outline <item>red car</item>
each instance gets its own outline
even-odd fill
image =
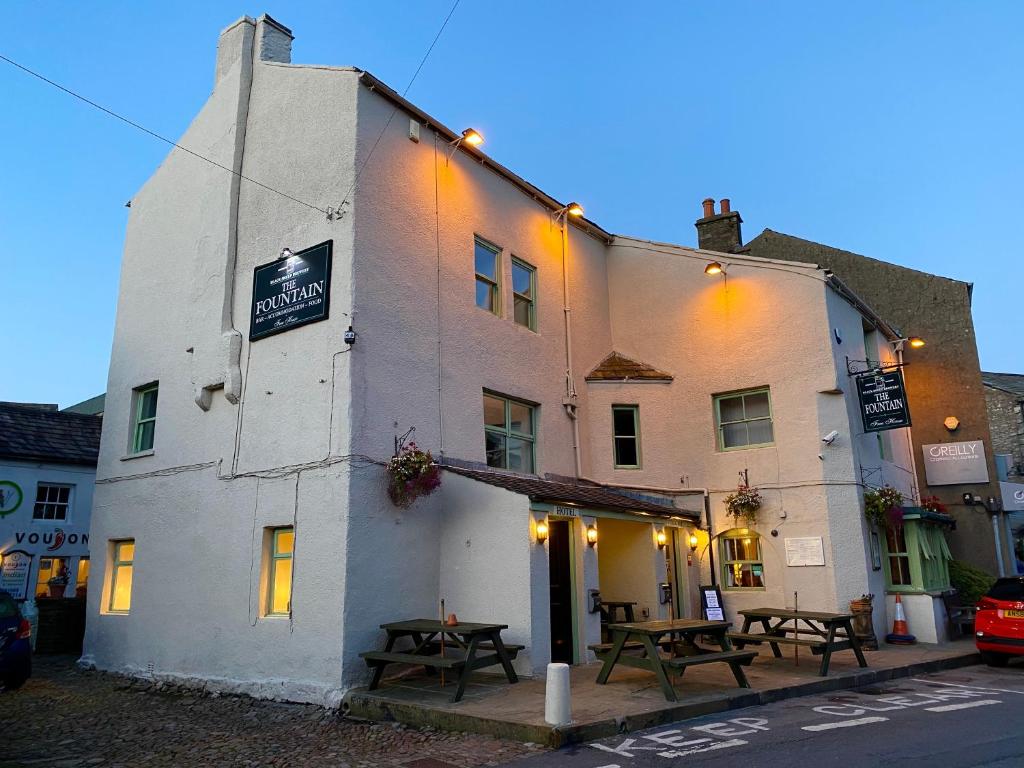
[[[1024,656],[1024,576],[999,578],[994,585],[978,603],[975,623],[976,645],[984,661],[991,666],[1004,667],[1012,656]]]

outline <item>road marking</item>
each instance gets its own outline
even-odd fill
[[[958,704],[954,704],[931,707],[926,707],[924,711],[935,712],[947,712],[982,706],[998,704],[1003,702],[991,699],[982,699]]]
[[[955,687],[972,689],[986,691],[1006,693],[1011,693],[1020,695],[1024,695],[1024,691],[1011,689],[1006,689],[974,685],[965,685],[947,682],[941,683],[937,683],[931,680],[913,678],[914,681],[925,683],[933,686],[944,687]]]
[[[848,727],[857,726],[880,722],[888,721],[889,718],[876,716],[867,717],[813,725],[803,726],[802,730],[815,732]]]
[[[657,754],[663,758],[677,758],[699,753],[703,753],[721,749],[744,745],[749,742],[741,739],[732,739],[728,741],[714,743],[706,746],[699,746],[688,749],[680,750],[672,750],[660,752]]]

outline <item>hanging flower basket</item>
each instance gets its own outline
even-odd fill
[[[388,487],[388,495],[394,505],[403,509],[408,508],[419,497],[428,495],[441,486],[440,468],[434,461],[430,452],[420,450],[415,443],[410,442],[400,448],[397,455],[391,458],[387,466],[389,478]]]
[[[725,503],[729,514],[735,518],[737,526],[742,520],[748,525],[755,525],[757,518],[757,512],[761,508],[763,501],[758,488],[740,484],[736,491],[725,498]]]
[[[902,506],[904,498],[901,492],[890,486],[886,485],[881,488],[866,491],[864,495],[865,507],[865,516],[869,523],[881,529],[897,529],[903,526],[903,513]]]

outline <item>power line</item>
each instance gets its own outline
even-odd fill
[[[19,63],[1,54],[0,59],[36,78],[81,101],[155,138],[210,164],[237,176],[242,179],[290,200],[317,211],[326,214],[326,210],[311,204],[240,173],[216,161],[177,143],[137,123],[126,117],[111,110]]]

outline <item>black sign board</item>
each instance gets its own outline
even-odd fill
[[[902,373],[899,369],[891,372],[861,375],[857,379],[857,388],[865,432],[876,432],[912,426],[910,416]]]
[[[713,621],[725,621],[724,608],[721,591],[717,585],[713,586],[709,585],[701,585],[699,589],[701,597],[701,603],[702,613],[705,619]]]
[[[250,333],[250,341],[328,318],[333,239],[255,268],[254,273]]]

